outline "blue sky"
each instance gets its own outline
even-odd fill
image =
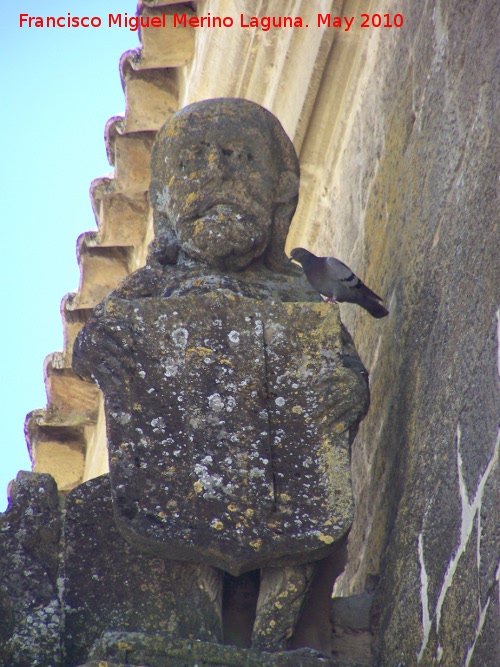
[[[23,433],[24,418],[27,412],[46,405],[43,377],[43,361],[46,355],[62,348],[62,325],[59,312],[61,297],[78,287],[79,275],[75,252],[76,240],[80,233],[96,228],[88,193],[91,180],[113,170],[107,162],[103,137],[104,127],[108,118],[124,111],[124,98],[118,70],[119,58],[124,51],[138,46],[138,34],[125,28],[107,27],[107,13],[135,13],[136,0],[18,0],[2,3],[0,10],[0,52],[2,56],[0,110],[0,241],[2,252],[0,267],[1,310],[0,339],[3,372],[0,384],[0,511],[5,511],[7,483],[21,470],[30,470],[30,464]],[[19,13],[35,16],[100,16],[104,25],[98,29],[70,28],[19,28]]]

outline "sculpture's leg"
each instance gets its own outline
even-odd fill
[[[178,561],[171,561],[173,566],[170,572],[172,583],[172,595],[176,602],[177,622],[180,637],[190,637],[195,633],[206,641],[222,641],[222,597],[223,575],[221,570],[202,563],[182,563]],[[190,622],[192,618],[197,626],[196,630]],[[197,610],[195,614],[193,607]]]
[[[256,618],[253,629],[252,638],[252,647],[262,650],[278,651],[286,649],[288,641],[292,635],[304,600],[314,572],[315,564],[307,564],[295,566],[262,568],[261,573],[260,589],[257,604]]]
[[[327,557],[316,563],[314,575],[305,600],[300,617],[289,644],[290,649],[305,647],[312,648],[327,656],[331,655],[332,637],[332,624],[331,620],[332,608],[332,593],[335,582],[344,569],[347,559],[347,535],[337,546],[334,552]]]

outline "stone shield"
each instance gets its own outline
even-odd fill
[[[209,294],[125,300],[111,296],[99,313],[93,315],[80,335],[75,350],[75,366],[92,375],[104,392],[113,504],[118,527],[126,539],[140,548],[163,557],[204,562],[235,574],[267,565],[298,564],[323,557],[350,528],[353,512],[349,451],[352,432],[368,407],[368,389],[363,377],[341,361],[350,343],[341,325],[337,309],[323,303],[287,303],[255,300],[221,290]]]

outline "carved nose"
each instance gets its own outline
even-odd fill
[[[222,159],[223,157],[222,150],[217,144],[213,143],[208,146],[206,152],[206,157],[209,164],[213,165],[217,165],[222,164]]]
[[[225,179],[229,176],[230,169],[228,164],[227,155],[227,151],[217,144],[214,143],[208,148],[206,154],[207,162],[210,168],[218,171],[222,178]]]

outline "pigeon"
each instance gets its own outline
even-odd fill
[[[290,261],[295,261],[301,264],[305,274],[310,284],[331,303],[346,302],[357,304],[366,310],[375,318],[381,318],[386,316],[390,313],[379,303],[382,299],[365,285],[345,264],[333,257],[318,257],[301,247],[292,249]]]

